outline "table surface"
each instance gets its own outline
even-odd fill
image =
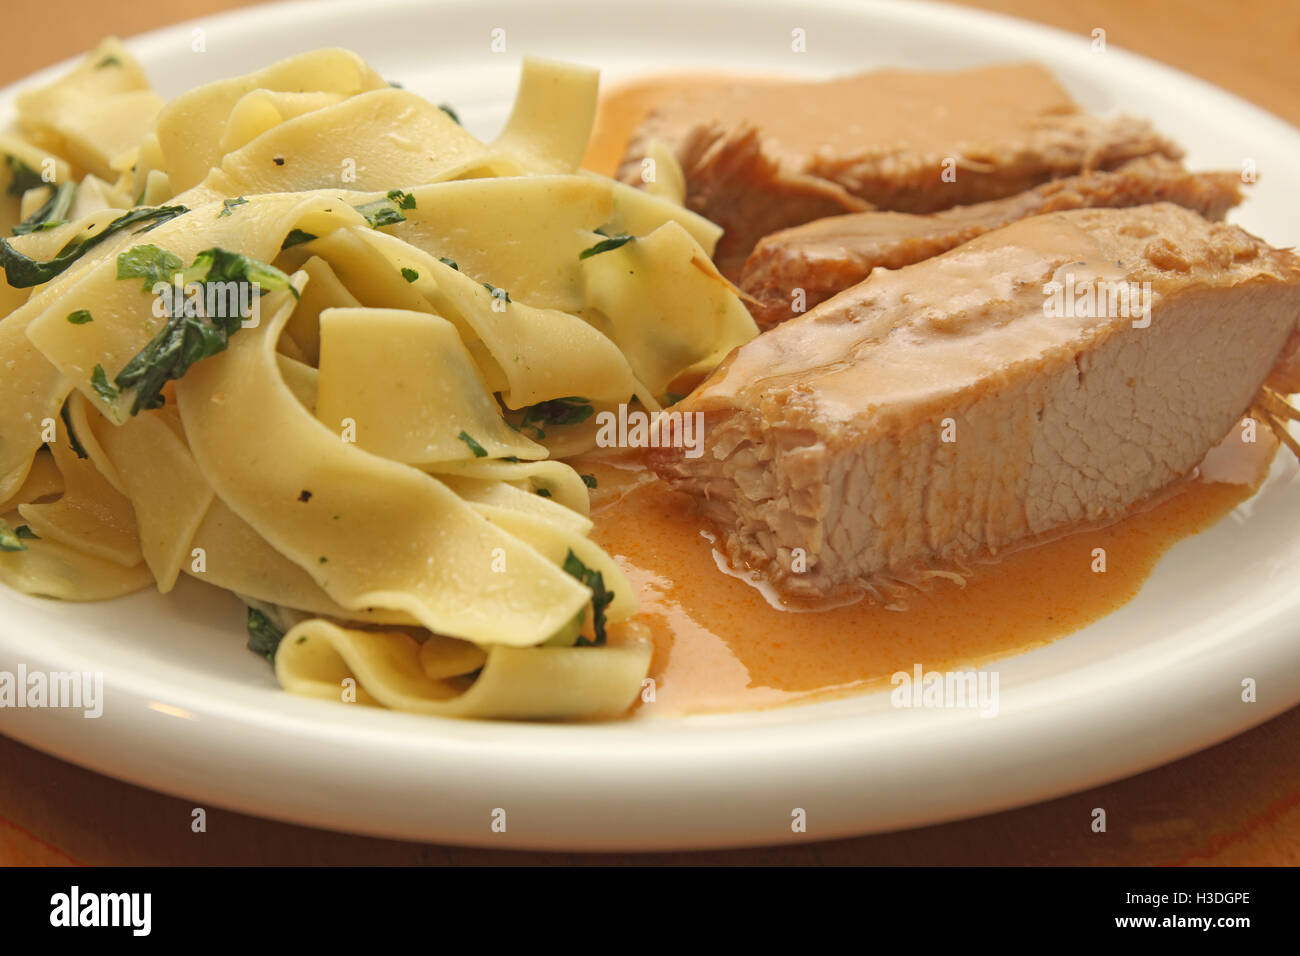
[[[605,855],[478,850],[367,838],[292,826],[208,807],[207,833],[190,832],[192,804],[82,770],[0,736],[0,864],[405,864],[704,863],[727,864],[1105,864],[1300,865],[1300,707],[1232,740],[1170,765],[1109,785],[1041,804],[965,821],[892,834],[776,848],[694,853]],[[965,0],[970,5],[1036,20],[1083,35],[1103,26],[1109,42],[1211,80],[1300,126],[1300,4],[1293,0],[1140,0]],[[174,0],[123,4],[72,0],[17,4],[6,15],[9,35],[23,37],[22,44],[9,45],[0,66],[0,86],[93,46],[105,34],[128,36],[176,22],[248,4],[248,0]],[[1091,810],[1105,807],[1110,825],[1104,835],[1091,832]]]

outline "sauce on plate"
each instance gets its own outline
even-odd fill
[[[697,512],[691,499],[653,476],[634,457],[586,456],[572,464],[599,479],[592,497],[593,539],[614,556],[637,590],[640,609],[635,619],[649,627],[656,647],[650,676],[656,681],[654,705],[640,704],[639,717],[750,710],[888,687],[891,674],[922,664],[927,671],[972,667],[1048,644],[1117,610],[1135,596],[1161,556],[1177,542],[1213,525],[1254,493],[1267,470],[1277,443],[1262,427],[1255,446],[1244,445],[1236,428],[1192,480],[1185,481],[1159,502],[1106,527],[1083,530],[973,566],[963,585],[938,577],[928,591],[908,591],[905,610],[891,610],[869,598],[848,605],[817,611],[778,609],[754,583],[729,568],[714,546],[717,531]],[[1105,549],[1106,572],[1093,571],[1095,548]]]

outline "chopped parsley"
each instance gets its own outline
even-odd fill
[[[266,614],[250,606],[247,611],[248,649],[264,657],[273,665],[276,652],[284,634],[271,620]]]
[[[317,236],[300,229],[295,228],[288,233],[281,247],[282,250],[287,249],[293,246],[316,240]]]
[[[121,66],[122,62],[117,56],[109,54],[96,63],[95,69],[103,69],[112,66]]]
[[[548,488],[542,487],[535,488],[535,493],[539,496],[545,498],[552,498],[552,492]]]
[[[221,282],[240,281],[258,284],[262,294],[272,291],[287,290],[297,299],[299,294],[292,285],[289,276],[277,268],[241,254],[228,251],[218,247],[213,247],[199,252],[193,264],[184,272],[185,282]]]
[[[503,300],[506,304],[511,302],[509,294],[506,290],[496,287],[489,283],[483,282],[482,286],[490,292],[494,297]]]
[[[65,426],[67,433],[71,449],[79,459],[87,459],[88,455],[84,448],[79,441],[72,426],[69,411],[68,404],[66,400],[60,411],[60,416]]]
[[[571,425],[580,423],[593,415],[594,410],[588,399],[573,396],[548,400],[525,408],[520,428],[532,428],[538,440],[545,438],[544,425]]]
[[[169,281],[183,269],[183,261],[175,254],[152,244],[143,244],[134,247],[120,254],[117,258],[116,275],[117,279],[139,278],[143,279],[142,291],[150,291],[158,281]]]
[[[248,203],[247,199],[241,196],[235,198],[223,200],[223,210],[218,214],[218,218],[224,218],[232,215],[234,207]]]
[[[165,402],[160,390],[169,381],[181,378],[194,363],[223,351],[228,347],[229,339],[241,326],[243,317],[239,315],[205,317],[189,315],[183,309],[170,317],[155,336],[113,379],[118,389],[136,391],[130,412],[134,416],[141,410],[161,407]],[[185,282],[243,282],[256,284],[262,293],[287,289],[298,297],[287,275],[274,267],[243,255],[215,247],[200,252],[191,266],[182,273]],[[106,401],[112,401],[91,379],[92,384]],[[119,277],[122,266],[119,256]],[[137,277],[134,272],[126,277]]]
[[[403,278],[409,283],[415,282],[419,277],[419,273],[415,270],[404,267],[400,271]]]
[[[363,215],[371,228],[377,229],[403,222],[406,218],[402,211],[402,207],[393,199],[385,197],[381,199],[355,207],[356,211]]]
[[[410,193],[397,189],[388,191],[386,195],[388,199],[395,203],[400,209],[407,210],[417,208],[415,197]]]
[[[12,178],[7,190],[7,194],[13,196],[20,196],[29,189],[36,188],[46,184],[41,174],[13,155],[6,155],[5,160],[12,173]]]
[[[108,383],[106,372],[101,364],[96,364],[92,373],[91,380],[91,386],[105,403],[112,404],[119,396],[119,390]]]
[[[20,525],[15,530],[16,538],[28,540],[40,540],[39,536],[27,525]]]
[[[598,480],[594,475],[583,474],[580,476],[586,488],[595,489],[598,485]]]
[[[447,257],[439,257],[439,261],[445,265],[457,271],[460,271],[456,261]]]
[[[457,437],[470,448],[475,458],[480,458],[487,457],[488,453],[477,441],[466,432],[462,430]]]
[[[0,519],[0,552],[18,552],[27,550],[27,546],[20,540],[20,536],[2,519]]]
[[[14,227],[12,231],[13,235],[25,235],[33,232],[44,231],[65,224],[76,193],[76,184],[69,182],[58,185],[48,200],[28,218]]]
[[[68,322],[75,325],[80,325],[92,322],[93,318],[89,310],[81,309],[70,313],[67,317]]]
[[[456,111],[450,106],[450,105],[443,103],[445,104],[439,104],[438,108],[446,114],[458,125],[463,125]]]
[[[584,260],[592,256],[619,248],[636,238],[629,234],[620,234],[602,240],[579,253],[579,259]]]
[[[133,210],[114,220],[97,233],[72,239],[50,260],[43,262],[32,259],[13,248],[8,239],[0,239],[0,264],[4,269],[8,283],[15,288],[28,288],[49,281],[64,271],[96,245],[118,232],[141,223],[151,223],[137,232],[145,232],[188,211],[187,206],[143,207]]]
[[[14,552],[27,550],[27,546],[23,544],[19,537],[3,519],[0,519],[0,552]]]
[[[580,636],[576,639],[575,646],[603,646],[607,641],[606,622],[606,610],[614,597],[614,592],[606,590],[601,572],[588,569],[570,548],[563,563],[562,569],[592,590],[592,621],[596,639],[592,641]]]

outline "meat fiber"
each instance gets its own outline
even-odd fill
[[[1207,221],[1194,212],[1163,203],[1123,209],[1084,209],[1026,218],[936,257],[873,277],[740,347],[675,411],[703,413],[703,456],[687,460],[678,449],[657,449],[651,463],[660,475],[691,493],[719,527],[733,563],[759,571],[785,596],[820,597],[857,592],[1090,523],[1110,521],[1187,474],[1243,415],[1273,368],[1285,366],[1300,312],[1300,259],[1232,226]]]
[[[1131,161],[1112,171],[1092,171],[1046,183],[1011,197],[925,214],[871,212],[834,216],[770,234],[761,240],[745,262],[739,286],[753,299],[749,307],[759,327],[768,328],[814,306],[866,278],[875,267],[895,269],[935,256],[975,237],[1027,217],[1048,212],[1091,207],[1124,207],[1166,201],[1197,211],[1205,218],[1218,221],[1241,200],[1240,176],[1232,172],[1193,173],[1165,157],[1153,156]]]

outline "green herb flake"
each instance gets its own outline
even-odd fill
[[[29,189],[37,188],[46,184],[41,174],[13,155],[5,155],[6,164],[12,172],[12,178],[7,190],[7,194],[13,196],[20,196]]]
[[[461,432],[457,437],[467,445],[474,454],[474,458],[487,458],[487,449],[483,446],[479,444],[470,437],[468,432]]]
[[[104,57],[96,63],[94,68],[98,70],[113,66],[122,66],[122,61],[116,56],[111,54]]]
[[[370,227],[376,229],[404,222],[406,218],[397,202],[389,198],[384,198],[354,208],[365,218]]]
[[[218,214],[218,218],[222,218],[231,216],[235,207],[249,203],[247,199],[241,196],[235,198],[223,200],[223,210]]]
[[[415,282],[419,277],[419,273],[415,270],[404,267],[400,271],[403,278],[409,283]]]
[[[390,191],[386,194],[388,199],[397,205],[401,210],[408,210],[417,208],[415,197],[411,193],[396,189]]]
[[[603,646],[607,641],[606,622],[606,610],[614,597],[614,592],[606,590],[601,572],[588,569],[571,549],[567,552],[562,569],[592,590],[592,620],[595,640],[591,641],[579,635],[575,646]]]
[[[274,664],[275,655],[284,634],[265,613],[250,606],[247,611],[248,649],[266,658],[268,662]]]
[[[445,265],[457,271],[460,271],[459,267],[456,261],[447,257],[439,257],[439,261]]]
[[[586,474],[581,474],[581,478],[585,486],[590,489],[595,489],[598,485],[598,480],[594,475]]]
[[[483,282],[482,286],[490,292],[494,297],[503,300],[506,304],[511,302],[509,294],[506,290],[496,287],[489,283]]]
[[[23,544],[20,538],[4,520],[0,518],[0,552],[15,552],[27,550],[27,546]]]
[[[88,458],[88,455],[84,448],[79,441],[71,424],[68,402],[67,404],[66,400],[60,411],[60,416],[63,422],[68,436],[69,444],[76,457],[83,460]]]
[[[118,389],[109,384],[105,370],[101,364],[96,364],[91,377],[91,385],[94,390],[105,403],[110,405],[116,401],[120,394]]]
[[[47,201],[28,218],[14,227],[12,231],[13,235],[26,235],[34,232],[45,231],[67,223],[69,213],[75,197],[77,187],[75,183],[67,182],[58,185]]]
[[[92,248],[116,233],[141,223],[149,223],[141,232],[145,232],[189,211],[186,206],[143,207],[133,210],[114,220],[97,233],[72,239],[50,260],[43,262],[32,259],[13,248],[8,239],[0,239],[0,264],[3,268],[9,285],[15,288],[28,288],[48,281],[59,275]]]
[[[470,448],[475,458],[480,458],[487,457],[488,453],[479,443],[466,432],[462,430],[457,437]]]
[[[317,236],[300,229],[295,228],[288,233],[281,247],[281,251],[287,249],[293,246],[316,240]]]
[[[548,488],[542,487],[538,487],[534,492],[539,496],[548,499],[552,497],[552,492]]]
[[[546,401],[525,408],[520,427],[532,429],[539,440],[545,438],[544,426],[579,424],[594,415],[594,410],[588,399],[575,396],[569,396]]]
[[[183,262],[180,257],[169,251],[152,244],[140,244],[118,255],[116,266],[116,277],[120,279],[143,278],[142,291],[149,292],[159,281],[168,282],[183,269]]]
[[[199,252],[193,264],[184,272],[185,282],[245,282],[257,284],[263,295],[267,292],[287,290],[297,299],[298,293],[287,274],[275,267],[239,253],[234,253],[218,247],[213,247]]]
[[[448,116],[458,125],[463,125],[456,111],[450,106],[450,105],[443,103],[445,104],[439,104],[438,108],[444,112]]]
[[[592,256],[619,248],[636,238],[629,234],[620,234],[602,240],[579,253],[579,259],[584,260]]]
[[[67,321],[72,324],[77,325],[88,324],[94,320],[89,310],[81,309],[70,313],[67,317]]]
[[[161,407],[165,400],[160,391],[167,382],[181,378],[194,363],[223,351],[228,347],[230,336],[241,328],[243,319],[241,315],[203,317],[188,315],[181,309],[180,314],[171,316],[151,341],[119,372],[114,381],[120,390],[136,390],[130,413],[135,416],[141,410]],[[185,282],[254,282],[262,292],[286,290],[297,296],[288,276],[277,268],[240,254],[215,247],[199,252],[194,263],[182,273]]]
[[[20,525],[15,530],[15,534],[17,538],[27,540],[40,540],[39,536],[27,525]]]

